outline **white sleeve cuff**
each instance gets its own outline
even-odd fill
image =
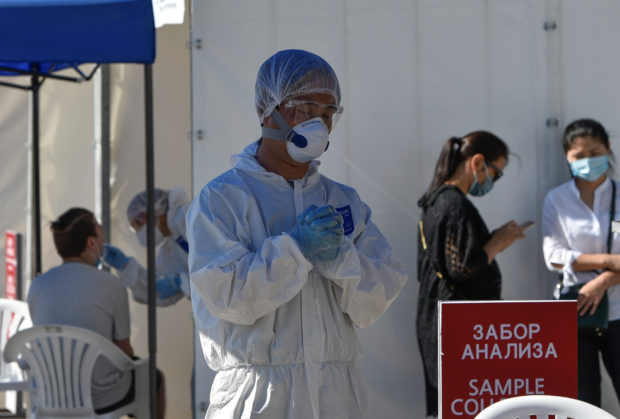
[[[574,251],[570,250],[572,251],[566,251],[566,253],[568,257],[566,261],[563,265],[562,271],[564,274],[568,274],[570,276],[574,276],[575,274],[574,270],[573,269],[573,264],[579,256],[583,253],[578,251]]]

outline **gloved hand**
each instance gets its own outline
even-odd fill
[[[296,224],[290,233],[292,237],[296,240],[302,252],[306,258],[310,259],[317,253],[339,247],[342,237],[342,216],[331,206],[316,207],[315,205],[309,205],[298,218]],[[321,257],[331,257],[331,254],[326,254]]]
[[[317,260],[322,261],[331,261],[335,259],[338,255],[343,235],[344,237],[343,219],[341,215],[337,211],[329,217],[336,220],[336,224],[331,230],[334,236],[331,236],[330,247],[326,249],[318,251],[314,256]]]
[[[104,253],[103,257],[104,263],[117,269],[123,269],[129,261],[129,258],[118,248],[109,244],[105,243],[104,246]]]
[[[164,277],[156,281],[156,289],[158,296],[158,298],[162,299],[170,297],[182,292],[181,287],[181,280],[178,276],[176,277]]]

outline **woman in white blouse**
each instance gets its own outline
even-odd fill
[[[543,209],[543,249],[546,266],[551,270],[562,274],[561,293],[566,293],[571,285],[583,284],[577,296],[578,315],[594,314],[606,293],[608,300],[608,330],[596,333],[580,331],[578,339],[578,398],[600,407],[601,400],[599,358],[600,351],[605,366],[613,382],[617,396],[620,401],[620,286],[620,234],[620,223],[612,222],[620,219],[620,190],[617,183],[607,176],[609,160],[612,156],[607,132],[599,122],[591,119],[579,119],[566,126],[563,139],[563,147],[574,178],[552,190],[545,197]],[[609,244],[607,237],[612,234]],[[613,219],[609,219],[613,210]]]

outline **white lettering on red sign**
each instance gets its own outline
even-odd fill
[[[536,342],[512,342],[503,344],[498,343],[490,344],[486,343],[466,344],[460,359],[462,360],[468,359],[473,360],[506,359],[540,359],[559,358],[553,342],[549,342],[545,348],[544,343]]]
[[[494,399],[492,398],[487,400],[483,399],[467,399],[457,398],[452,401],[451,405],[451,409],[452,413],[456,416],[460,416],[467,415],[473,417],[483,410],[487,407],[496,402],[502,400],[502,398],[498,399]]]
[[[469,381],[469,385],[470,389],[469,396],[479,398],[469,398],[465,399],[461,398],[454,399],[450,405],[452,413],[456,416],[461,416],[465,415],[472,416],[476,415],[490,405],[505,398],[520,395],[544,394],[544,378],[537,378],[533,379],[525,378],[511,378],[504,380],[496,379],[492,380],[488,379],[481,380],[473,379]]]
[[[11,258],[15,258],[16,257],[15,252],[15,244],[13,238],[9,236],[7,236],[6,243],[6,256]]]
[[[525,378],[509,378],[504,380],[498,379],[483,379],[485,380],[471,379],[469,382],[470,391],[468,396],[512,396],[524,394],[527,395],[540,394],[544,394],[544,378],[537,378],[533,379]]]
[[[527,339],[531,340],[535,334],[537,334],[541,329],[540,324],[537,323],[528,324],[528,325],[521,323],[515,325],[507,324],[501,324],[499,328],[501,333],[497,333],[496,328],[492,323],[485,332],[483,325],[478,324],[473,327],[474,331],[473,338],[478,341],[483,340],[509,340],[513,339],[522,340]]]
[[[543,343],[537,342],[501,342],[507,340],[516,340],[520,341],[531,340],[541,331],[541,326],[537,323],[524,324],[524,323],[516,324],[501,324],[498,326],[491,324],[486,328],[480,324],[473,325],[473,339],[477,341],[501,341],[498,343],[484,343],[466,344],[461,357],[462,360],[467,359],[477,360],[482,359],[525,359],[558,358],[557,352],[552,342],[545,347]]]
[[[17,261],[17,240],[14,232],[7,231],[5,237],[5,294],[6,298],[13,299],[17,299],[17,268],[18,270]]]

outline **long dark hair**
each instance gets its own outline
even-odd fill
[[[461,163],[470,157],[480,153],[484,156],[486,162],[492,162],[501,157],[508,158],[509,150],[508,146],[499,138],[495,135],[486,131],[476,131],[466,135],[461,138],[457,137],[453,137],[447,140],[443,147],[436,165],[433,179],[429,187],[418,203],[419,207],[426,208],[432,195],[448,180],[452,177]]]

